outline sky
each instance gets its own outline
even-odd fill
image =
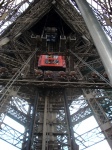
[[[92,117],[94,116],[90,117],[82,122],[83,123],[80,123],[79,127],[76,127],[76,132],[80,135],[81,135],[86,132],[91,130],[92,129],[96,127],[98,127],[98,125],[94,117]],[[111,150],[111,149],[106,140],[104,141],[103,141],[97,144],[86,149],[87,150],[97,150],[101,149],[102,150]],[[93,139],[90,140],[94,143],[93,141],[97,140],[95,141],[99,140],[97,139],[103,137],[103,135],[99,135],[101,136],[97,136],[93,137]],[[92,132],[90,135],[91,137],[92,138]]]
[[[0,150],[21,150],[11,145],[4,141],[0,140]]]

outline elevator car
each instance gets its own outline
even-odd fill
[[[64,56],[52,55],[40,55],[38,62],[38,68],[44,70],[50,70],[48,69],[56,71],[60,70],[65,71],[66,67],[65,58]]]

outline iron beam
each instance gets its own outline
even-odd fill
[[[35,121],[35,117],[37,109],[38,101],[38,91],[36,90],[35,100],[34,101],[33,114],[31,124],[30,126],[29,137],[27,145],[27,149],[29,149],[30,150],[32,145],[32,144],[33,140],[32,142],[33,137],[32,139],[33,135],[34,125]]]
[[[46,148],[46,123],[47,119],[46,121],[47,115],[47,105],[48,97],[46,95],[45,100],[44,113],[44,117],[43,128],[43,132],[42,145],[42,150],[45,150]]]
[[[111,85],[112,83],[112,71],[111,66],[112,68],[112,47],[108,39],[99,23],[92,10],[89,6],[89,4],[85,1],[87,0],[75,0],[80,10],[86,24],[93,40],[96,47],[100,56],[104,66],[107,72],[108,76],[110,80]]]
[[[72,150],[79,150],[79,148],[75,141],[73,130],[72,123],[71,122],[71,118],[69,108],[67,98],[65,91],[64,92],[64,97],[65,109],[67,118],[68,128],[70,137],[71,149]]]

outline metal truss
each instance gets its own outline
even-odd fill
[[[35,105],[33,115],[34,117],[32,121],[32,125],[30,126],[29,137],[29,138],[26,136],[24,137],[23,148],[22,147],[23,150],[29,148],[37,150],[37,149],[39,150],[47,148],[51,148],[51,149],[55,148],[60,149],[72,149],[73,145],[73,144],[70,139],[72,137],[73,139],[73,135],[71,135],[71,131],[68,128],[70,127],[68,126],[70,122],[67,123],[67,113],[64,107],[63,90],[60,91],[56,90],[47,91],[47,92],[44,90],[38,93],[40,94],[36,96],[35,101]],[[57,95],[57,91],[59,95],[58,97]],[[26,130],[27,132],[27,127]],[[28,143],[30,144],[25,144]],[[31,142],[30,140],[31,138]]]
[[[111,146],[112,134],[112,125],[109,118],[106,114],[103,108],[98,100],[100,98],[104,100],[105,102],[105,99],[103,95],[102,97],[103,93],[103,92],[99,90],[92,91],[90,90],[83,90],[84,92],[84,94],[87,99],[90,106],[90,108],[91,108],[98,123],[101,129],[104,134],[104,135],[108,142],[111,148],[112,144]]]
[[[26,9],[30,6],[33,1],[31,0],[28,1],[24,0],[19,1],[19,2],[15,0],[13,1],[11,0],[7,2],[6,0],[2,0],[0,4],[0,24],[1,30],[0,34],[3,33],[7,26],[8,26],[14,22]],[[88,1],[91,5],[93,9],[95,14],[98,18],[101,23],[102,27],[104,27],[104,28],[106,32],[110,37],[112,40],[112,33],[111,29],[112,23],[111,5],[111,1],[109,0],[102,2],[103,1],[92,0],[88,0]],[[80,25],[82,25],[82,21],[79,21],[78,19],[77,23],[81,22],[80,23]],[[79,19],[79,18],[80,17],[76,18]]]
[[[28,102],[25,101],[27,100],[22,100],[23,96],[21,99],[18,95],[17,97],[13,98],[13,102],[12,102],[7,114],[7,116],[8,116],[13,119],[19,123],[24,126],[26,125],[28,120],[30,120],[31,115],[30,117],[28,114],[28,110],[29,106]]]
[[[7,112],[7,116],[8,116],[16,121],[20,124],[24,126],[25,128],[29,127],[30,124],[32,119],[32,114],[29,114],[30,109],[32,112],[31,104],[32,106],[31,102],[30,104],[27,102],[30,98],[31,94],[28,97],[26,93],[22,94],[20,91],[22,90],[20,88],[20,90],[16,96],[12,98],[12,104],[11,102],[10,107]],[[26,131],[23,133],[21,133],[15,129],[11,127],[3,122],[2,123],[0,127],[0,136],[1,134],[0,138],[5,141],[16,147],[20,149],[22,149],[23,142],[24,140],[24,136],[25,136],[27,131]],[[32,97],[32,104],[33,102],[33,96]],[[32,93],[34,96],[34,92],[32,92]],[[22,96],[22,97],[20,96],[21,94]],[[23,96],[24,94],[24,98]],[[27,101],[26,100],[27,98]]]
[[[2,53],[1,55],[0,53],[0,61],[5,64],[12,67],[17,67],[17,68],[21,66],[21,62],[19,62],[15,59],[9,56]]]
[[[71,4],[67,2],[64,1],[62,4],[62,2],[58,2],[55,9],[59,13],[60,17],[62,15],[67,23],[68,24],[72,27],[71,28],[79,33],[79,31],[81,36],[82,34],[82,37],[85,37],[89,40],[82,40],[79,35],[75,35],[76,40],[75,42],[75,46],[74,48],[74,44],[70,43],[72,44],[72,49],[75,49],[78,53],[82,53],[82,56],[84,60],[88,60],[86,59],[91,55],[92,52],[93,56],[95,53],[93,47],[92,48],[93,43],[90,44],[89,39],[91,42],[91,38],[89,34],[85,24],[81,16],[77,11],[78,10],[74,10],[74,8],[69,8],[69,7]],[[13,48],[16,49],[15,52],[15,54],[19,61],[23,61],[24,60],[24,56],[25,55],[21,54],[21,48],[23,50],[25,49],[23,48],[28,49],[28,44],[30,47],[31,43],[31,37],[30,37],[30,41],[28,37],[31,36],[32,35],[27,32],[27,33],[24,33],[24,35],[22,35],[23,41],[25,41],[25,43],[20,43],[20,42],[16,40],[12,41]],[[27,24],[30,26],[30,24],[26,21],[22,26],[23,21],[21,21],[21,17],[17,19],[19,20],[15,22],[17,24],[15,25],[14,25],[12,30],[10,32],[10,37],[12,34],[14,38],[14,34],[18,34],[16,32],[19,34],[20,31],[16,31],[20,28],[21,32],[22,32],[27,29],[27,25],[25,27],[25,24]],[[45,12],[49,11],[49,9],[51,6],[51,2],[49,2],[49,4],[44,2],[43,5],[41,5],[41,7],[39,7],[38,11],[41,11],[43,14],[42,10]],[[26,16],[30,16],[31,19],[32,17],[31,11],[30,10],[29,14],[24,15],[24,17],[22,17],[22,20],[26,20],[24,19],[28,17]],[[33,7],[33,11],[34,15],[36,15],[38,6],[41,4],[39,3],[36,6],[35,4],[35,11]],[[83,64],[79,62],[77,62],[77,64],[79,67],[83,66]],[[84,42],[84,46],[79,46],[81,41]],[[73,23],[74,16],[73,13],[78,14],[76,15],[75,16],[75,22]],[[31,20],[30,21],[31,24],[35,22],[35,19]],[[85,51],[83,54],[83,49],[86,49],[86,53],[87,53],[85,56]],[[18,22],[20,22],[19,28],[18,29],[18,25],[17,27]],[[46,7],[46,10],[42,9],[42,7]],[[65,7],[63,7],[63,4],[67,6]],[[42,14],[41,13],[40,16],[37,17],[40,18]],[[20,52],[18,55],[17,51],[19,51]],[[9,51],[11,50],[8,47]],[[83,33],[84,30],[84,35]],[[90,55],[89,54],[90,51]],[[28,51],[29,53],[29,50]],[[96,59],[96,56],[95,57]]]
[[[103,139],[105,139],[106,138],[111,148],[112,145],[111,144],[112,137],[111,139],[112,127],[110,119],[111,121],[111,112],[111,108],[109,108],[109,105],[111,105],[111,96],[110,92],[111,93],[109,89],[109,92],[106,92],[106,90],[102,90],[98,89],[94,90],[95,89],[83,89],[84,94],[85,98],[88,101],[86,101],[91,109],[100,127],[101,131],[101,132],[99,132],[98,137],[100,133],[103,132],[104,136],[102,134]],[[79,72],[80,76],[83,77],[80,71]],[[109,114],[108,112],[107,114],[107,109],[109,113],[110,111],[110,116]],[[107,108],[105,104],[107,103]],[[95,144],[95,140],[93,143]],[[102,93],[104,92],[105,94]],[[99,140],[100,142],[100,137]],[[89,143],[89,138],[88,141]],[[84,146],[83,143],[82,145]],[[86,149],[86,144],[85,147]],[[86,139],[85,140],[86,142]]]
[[[85,149],[94,144],[106,139],[110,143],[112,137],[111,126],[112,115],[111,110],[111,88],[108,82],[104,82],[101,78],[97,80],[98,81],[90,80],[92,72],[97,71],[101,77],[105,71],[100,59],[87,28],[74,1],[74,6],[68,1],[63,0],[57,1],[55,6],[52,2],[54,1],[34,1],[21,0],[18,4],[16,0],[9,1],[3,0],[0,3],[0,25],[1,29],[0,31],[1,37],[8,37],[10,42],[0,48],[0,62],[12,69],[15,67],[19,69],[22,63],[26,64],[26,60],[36,48],[34,39],[32,39],[30,31],[26,31],[36,22],[37,22],[53,7],[58,14],[63,17],[64,21],[68,24],[75,34],[70,36],[76,40],[71,43],[71,50],[77,54],[81,59],[71,56],[70,53],[66,54],[67,58],[72,57],[75,64],[74,67],[77,73],[77,81],[53,81],[39,80],[32,78],[31,71],[32,73],[31,66],[24,70],[27,75],[29,75],[22,79],[12,78],[14,79],[5,90],[6,96],[2,99],[7,102],[4,105],[4,111],[2,107],[1,113],[4,113],[24,126],[25,126],[25,133],[22,134],[3,123],[2,124],[0,132],[1,138],[13,145],[23,150],[27,147],[31,147],[33,149],[41,149],[43,144],[43,150],[46,146],[48,147],[60,149],[68,149],[73,147],[70,139],[72,135],[68,125],[67,115],[67,111],[65,108],[65,103],[61,90],[66,88],[68,105],[70,108],[70,112],[75,109],[75,112],[70,116],[71,120],[71,126],[74,127],[74,126],[92,115],[94,115],[99,125],[100,126],[80,136],[74,129],[74,131],[76,142],[80,145],[81,149]],[[104,30],[108,35],[111,42],[112,39],[112,23],[111,6],[109,0],[104,2],[97,0],[92,0],[88,1]],[[6,78],[7,79],[0,79],[0,85],[5,86],[11,80]],[[45,93],[42,87],[52,89],[50,95]],[[39,97],[38,95],[34,101],[34,91],[38,91]],[[13,57],[8,55],[13,53]],[[93,69],[88,68],[90,65]],[[94,2],[97,5],[94,7]],[[18,71],[19,75],[22,72]],[[3,93],[0,93],[2,98]],[[82,95],[86,97],[79,97]],[[30,95],[28,92],[31,90]],[[36,90],[38,86],[39,90]]]
[[[77,143],[79,144],[81,149],[85,149],[99,142],[100,142],[106,138],[104,137],[100,128],[101,127],[97,127],[81,135],[78,135],[76,131],[74,130],[75,135]],[[57,140],[60,140],[57,142],[61,143],[59,142],[61,139],[62,135],[61,135],[59,134],[63,134],[59,132],[63,132],[67,129],[63,129],[66,127],[63,127],[63,123],[62,123],[64,120],[64,110],[62,106],[62,103],[58,104],[57,110],[56,107],[54,110],[57,115],[56,119],[57,121],[55,122],[55,119],[53,122],[55,123],[52,123],[53,126],[57,126],[57,133],[55,130],[54,136],[59,135],[56,137],[60,139]],[[38,110],[42,113],[38,113],[37,118],[36,116],[35,120],[38,125],[36,125],[33,132],[36,133],[36,132],[39,134],[33,134],[36,136],[34,141],[36,142],[35,144],[37,145],[37,135],[42,138],[42,131],[43,131],[42,129],[43,123],[39,121],[39,116],[40,116],[42,122],[42,118],[41,118],[43,113],[44,105],[44,101],[42,106],[42,104],[43,103],[39,103],[41,104],[39,107],[38,105]],[[78,114],[78,111],[82,109],[87,105],[87,103],[83,97],[81,97],[77,99],[72,102],[72,107],[71,105],[72,109],[76,109],[74,108],[73,107],[76,107],[77,113]],[[28,131],[27,128],[28,126],[28,130],[29,128],[29,124],[28,122],[30,122],[31,118],[30,119],[26,118],[29,120],[26,121],[27,123],[26,132],[24,134],[25,137],[25,134],[29,134],[29,130]],[[84,118],[82,119],[86,119],[82,116],[80,116],[80,118],[80,119],[79,118],[77,118],[79,122],[75,122],[75,123],[79,123],[80,122],[82,118],[81,117],[82,117]],[[58,111],[59,107],[60,106],[62,107],[60,111]],[[24,140],[23,147],[24,147],[26,142]],[[63,137],[63,141],[66,140],[66,135],[65,138]],[[88,114],[85,114],[85,117],[88,117]],[[72,119],[73,115],[75,117],[73,113],[71,117]],[[77,107],[77,105],[80,105],[80,107]],[[2,138],[6,139],[5,138],[1,136],[1,138]],[[68,100],[69,104],[71,103]],[[11,133],[12,135],[10,136],[13,136],[13,134]],[[38,144],[40,143],[41,146],[41,142],[38,143]],[[65,147],[67,146],[65,143]],[[36,145],[35,150],[37,147]],[[79,104],[77,103],[80,102]],[[21,118],[21,113],[20,116]],[[27,139],[28,141],[28,136]],[[89,110],[88,112],[90,112]],[[79,113],[81,115],[80,112]],[[36,121],[37,119],[38,121]],[[74,121],[73,119],[72,121]],[[42,102],[42,99],[41,100]],[[55,103],[54,104],[55,106]],[[48,123],[49,125],[49,122]],[[74,127],[74,124],[73,125]],[[63,135],[64,136],[64,133]],[[6,140],[7,142],[7,139]]]
[[[18,1],[16,0],[12,0],[6,1],[8,0],[2,0],[0,3],[0,35],[5,31],[7,27],[13,23],[24,11],[28,8],[32,1],[33,0],[22,0]]]
[[[78,124],[84,120],[90,117],[91,115],[92,117],[92,113],[91,110],[83,96],[79,96],[78,98],[74,98],[73,97],[72,102],[70,106],[71,118],[73,126],[76,126],[74,125]]]
[[[72,113],[73,109],[75,111],[77,111],[71,115],[71,118],[73,122],[73,126],[77,124],[79,126],[80,126],[80,122],[84,120],[82,119],[86,119],[89,117],[93,115],[96,116],[96,119],[99,124],[99,126],[91,130],[86,132],[83,134],[78,134],[76,128],[77,130],[77,126],[74,127],[74,131],[77,143],[79,144],[81,149],[85,149],[102,141],[106,139],[109,143],[111,140],[111,134],[112,132],[111,123],[110,123],[112,119],[111,116],[112,112],[108,110],[111,109],[111,90],[92,90],[92,94],[93,93],[95,99],[92,102],[89,98],[86,102],[87,97],[89,90],[85,89],[87,90],[83,90],[85,94],[86,91],[88,93],[84,96],[86,97],[80,96],[76,99],[73,100],[73,104],[75,104],[76,105],[71,105],[70,109]],[[95,103],[95,100],[96,98],[97,104],[92,104]],[[75,123],[74,125],[74,120],[76,121]],[[94,110],[92,109],[94,106]],[[100,107],[100,109],[98,108],[96,107]],[[108,113],[106,112],[110,112],[110,114]],[[110,108],[108,107],[109,105],[110,107]],[[111,142],[110,145],[111,147]],[[89,99],[89,102],[88,101]],[[89,104],[89,107],[88,105]],[[98,117],[100,118],[97,118]]]
[[[111,42],[112,42],[112,2],[109,0],[102,1],[100,0],[88,0],[88,3],[89,1],[91,8],[92,6],[93,11],[95,14],[105,32],[108,36]]]
[[[93,129],[88,131],[88,132],[83,133],[85,134],[77,135],[79,134],[75,133],[77,143],[80,145],[80,149],[83,150],[92,146],[106,139],[103,134],[100,128],[101,127],[97,127]]]
[[[0,130],[0,139],[4,140],[5,141],[18,148],[21,149],[23,140],[23,133],[21,133],[8,125],[4,123],[3,123]]]
[[[38,20],[41,16],[42,18],[43,12],[44,14],[47,9],[47,12],[51,6],[51,1],[38,1],[38,3],[33,2],[35,3],[31,5],[34,6],[29,9],[31,10],[26,11],[28,12],[24,14],[26,15],[17,18],[15,21],[13,26],[7,36],[11,37],[10,38],[10,40],[12,40],[11,38],[16,38],[23,32],[31,26],[31,24],[35,22],[36,20],[37,22],[37,14],[38,16]],[[45,9],[43,8],[46,8],[46,10]]]
[[[15,81],[13,85],[16,86],[29,86],[42,87],[46,87],[61,88],[84,88],[99,89],[111,89],[112,87],[106,83],[104,82],[101,81],[103,80],[97,80],[97,82],[93,81],[95,82],[91,82],[84,80],[78,80],[71,82],[73,81],[63,81],[57,80],[59,81],[52,80],[48,81],[50,80],[38,80],[34,78],[31,78],[34,80],[27,79],[21,78],[23,79],[17,80]],[[1,85],[5,85],[11,80],[7,79],[0,79],[0,83]]]
[[[85,31],[85,32],[84,36],[89,40],[91,40],[90,34],[89,34],[86,26],[83,19],[79,13],[77,12],[78,11],[73,8],[75,7],[69,7],[71,4],[69,2],[63,1],[63,4],[67,6],[66,7],[62,7],[62,3],[61,1],[57,3],[56,9],[60,15],[61,15],[63,16],[65,21],[70,25],[73,30],[75,29],[75,32],[76,30],[79,34],[83,35],[83,31]],[[74,17],[74,13],[76,14]],[[88,41],[87,42],[88,44]]]
[[[12,102],[13,102],[13,97],[16,96],[18,91],[19,91],[20,87],[13,87],[13,85],[16,80],[20,75],[21,77],[21,73],[23,73],[23,76],[27,76],[25,75],[27,74],[29,70],[29,66],[28,65],[31,59],[34,55],[36,52],[33,52],[32,54],[22,66],[14,75],[9,81],[3,88],[0,93],[0,115],[1,115],[0,118],[1,116],[0,120],[1,124],[3,122],[4,118],[6,115],[10,107]]]
[[[102,0],[87,0],[87,1],[90,5],[92,7],[93,11],[101,25],[105,32],[108,36],[110,41],[112,41],[112,9],[111,5],[112,5],[110,0],[100,1]],[[73,2],[75,8],[80,12],[74,0],[69,0]]]

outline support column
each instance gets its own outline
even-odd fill
[[[71,150],[79,150],[79,146],[76,144],[74,136],[73,127],[72,126],[70,113],[67,99],[66,92],[65,90],[64,92],[64,100],[66,113],[68,125],[69,132],[70,142],[71,146]]]
[[[22,150],[31,150],[32,145],[33,141],[31,140],[33,140],[32,135],[33,137],[33,132],[35,120],[36,110],[37,112],[38,98],[38,91],[36,91],[36,93],[33,106],[30,105],[29,108],[30,106],[29,111],[29,116],[31,113],[31,111],[33,111],[32,118],[33,119],[29,120],[28,121],[29,126],[27,127],[25,132],[24,141],[22,146]],[[33,109],[30,108],[33,107]]]
[[[35,99],[34,104],[33,108],[34,106],[33,111],[33,113],[32,120],[29,133],[29,136],[27,148],[28,149],[30,150],[32,145],[32,141],[33,143],[32,139],[34,126],[35,120],[35,116],[37,111],[38,99],[38,91],[36,91]]]
[[[42,150],[45,150],[46,146],[46,124],[47,110],[47,105],[48,99],[46,95],[45,100],[44,112],[44,116],[43,127],[43,132],[42,145]]]
[[[112,148],[112,126],[111,122],[108,117],[107,117],[105,112],[104,111],[102,107],[99,103],[97,99],[98,95],[96,92],[97,96],[96,96],[94,91],[93,93],[90,89],[86,91],[87,90],[83,89],[83,92],[91,109],[93,112],[95,118],[101,129],[103,134],[104,134],[105,138],[107,141],[110,147]],[[103,99],[102,97],[100,95],[100,100],[101,98]],[[101,94],[103,93],[101,90]]]
[[[112,47],[110,42],[109,41],[102,28],[94,14],[92,10],[89,6],[89,5],[86,0],[75,0],[80,10],[86,24],[91,35],[95,45],[101,58],[101,59],[106,70],[111,83],[112,85]]]

